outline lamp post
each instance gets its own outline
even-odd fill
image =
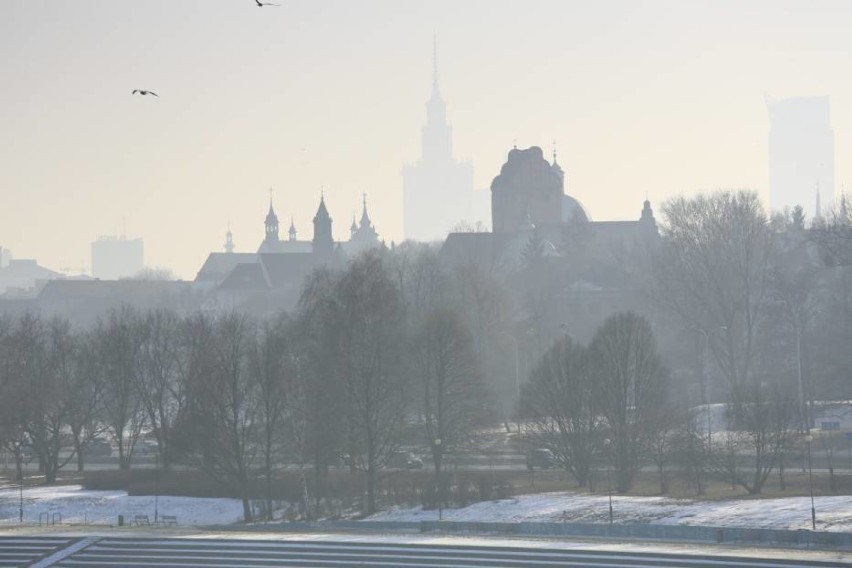
[[[439,521],[442,520],[442,498],[443,494],[442,490],[441,475],[440,466],[436,470],[437,478],[437,497],[438,501]],[[438,453],[440,453],[440,447],[442,442],[440,438],[435,438],[434,443]]]
[[[607,461],[606,465],[607,475],[608,497],[609,524],[612,525],[614,520],[612,497],[612,492],[611,473],[610,468],[611,464],[610,453],[611,440],[607,438],[604,441],[605,450],[607,455]]]
[[[808,479],[811,503],[811,508],[812,530],[816,530],[816,518],[813,489],[812,476],[811,451],[811,443],[813,438],[809,433],[804,437],[807,444]]]
[[[155,507],[154,516],[155,526],[158,522],[158,509],[159,479],[159,448],[156,449],[155,456],[155,504],[154,502]]]

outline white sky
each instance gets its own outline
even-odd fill
[[[831,95],[838,185],[849,179],[852,138],[852,1],[710,0],[595,1],[541,0],[279,0],[283,6],[259,9],[249,0],[0,0],[0,243],[19,258],[34,257],[50,268],[89,266],[89,244],[97,235],[126,233],[145,239],[146,264],[170,267],[182,278],[192,278],[210,251],[220,251],[229,219],[239,251],[255,251],[262,238],[270,185],[284,233],[292,213],[302,238],[310,238],[320,187],[324,185],[337,239],[344,237],[364,191],[379,234],[389,241],[401,238],[401,165],[419,158],[419,137],[431,80],[432,33],[438,34],[441,86],[453,125],[456,157],[473,160],[477,188],[488,188],[516,137],[520,147],[558,143],[559,158],[569,177],[568,192],[581,200],[596,220],[637,218],[646,192],[655,205],[671,195],[721,187],[752,187],[767,195],[767,118],[763,93],[774,96]],[[134,88],[155,89],[161,98],[130,96]]]

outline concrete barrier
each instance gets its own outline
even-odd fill
[[[547,523],[498,523],[476,522],[422,521],[421,532],[453,532],[507,534],[522,536],[559,536],[675,540],[715,543],[758,543],[841,548],[852,548],[852,533],[800,530],[788,530],[679,525],[643,524],[613,524]]]

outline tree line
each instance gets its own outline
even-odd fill
[[[580,233],[560,244],[559,257],[545,255],[542,237],[533,232],[516,267],[470,259],[450,263],[430,246],[413,244],[367,251],[340,270],[319,269],[308,278],[297,309],[260,319],[236,312],[139,311],[129,307],[111,311],[90,328],[77,328],[66,320],[33,314],[0,318],[0,441],[20,467],[28,452],[35,453],[49,483],[72,460],[82,470],[89,442],[106,435],[117,449],[120,468],[129,468],[140,436],[154,437],[163,468],[178,461],[200,467],[242,495],[247,520],[251,518],[250,492],[260,478],[269,484],[282,460],[298,466],[307,502],[307,476],[313,475],[318,488],[332,466],[365,473],[365,513],[374,512],[381,472],[403,444],[426,448],[439,480],[446,456],[471,448],[481,428],[516,422],[530,447],[547,448],[580,485],[592,485],[603,467],[614,472],[617,490],[627,491],[643,464],[657,465],[664,489],[666,466],[677,459],[700,493],[711,474],[758,493],[772,472],[781,471],[796,435],[813,426],[813,399],[849,397],[847,342],[852,338],[845,254],[851,223],[842,217],[808,225],[801,208],[769,218],[755,193],[727,191],[664,203],[660,242],[627,255],[613,250],[608,274],[619,274],[623,288],[637,293],[636,309],[603,316],[587,345],[566,334],[557,316],[568,268],[589,268],[589,254],[601,260],[608,252],[592,248]],[[709,403],[726,403],[730,426],[724,436],[713,435]]]

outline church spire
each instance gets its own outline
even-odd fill
[[[274,211],[272,200],[272,191],[270,188],[270,201],[269,210],[265,220],[265,240],[270,241],[279,241],[279,223],[278,218]]]
[[[366,193],[363,193],[362,196],[363,199],[362,204],[363,204],[362,215],[360,222],[360,226],[363,228],[371,227],[372,224],[367,211]]]
[[[334,244],[332,233],[332,220],[329,214],[324,201],[324,190],[321,194],[321,200],[316,214],[313,219],[314,228],[313,245],[313,250],[314,254],[327,255],[333,252]]]
[[[225,252],[229,254],[234,252],[235,246],[233,241],[233,237],[232,232],[230,227],[230,223],[228,223],[228,228],[226,234],[226,240],[224,246]]]
[[[297,231],[294,224],[293,216],[291,214],[291,224],[288,233],[290,242],[291,241],[296,241],[297,239]]]

